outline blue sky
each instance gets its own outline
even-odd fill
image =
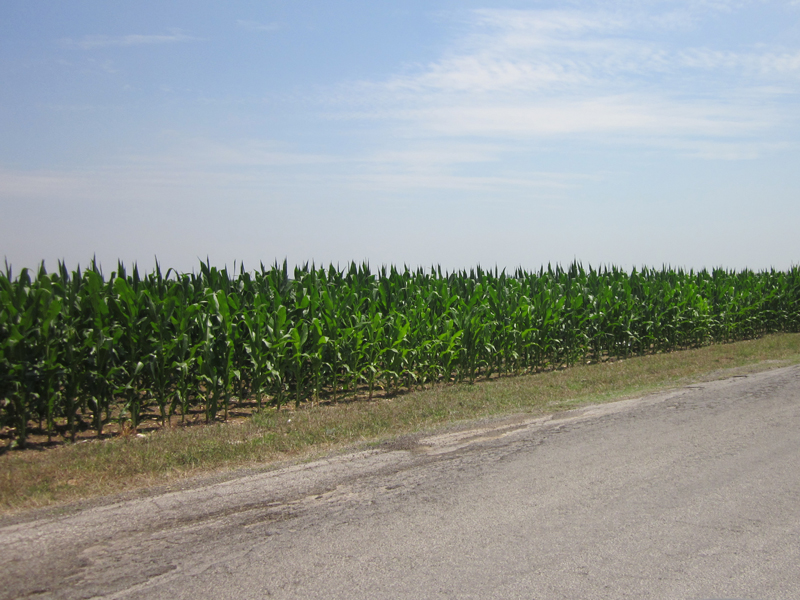
[[[3,0],[0,15],[0,252],[14,267],[87,263],[94,254],[110,269],[119,259],[192,270],[201,258],[220,265],[290,262],[398,264],[468,268],[475,265],[536,269],[543,264],[581,261],[587,265],[784,268],[800,262],[800,1],[487,2],[437,0],[400,2],[363,1],[161,2]]]

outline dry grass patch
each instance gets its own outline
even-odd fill
[[[0,457],[0,511],[7,513],[161,484],[188,477],[242,467],[265,468],[287,460],[304,459],[368,443],[377,444],[397,436],[432,430],[447,425],[514,413],[543,414],[590,403],[618,399],[666,387],[800,363],[800,334],[781,334],[755,340],[670,353],[631,358],[627,360],[580,365],[571,368],[515,377],[503,377],[470,385],[443,385],[399,396],[301,408],[264,411],[237,423],[160,430],[143,437],[131,436],[63,446],[49,450],[8,452]]]

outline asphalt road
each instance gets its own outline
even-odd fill
[[[770,600],[800,598],[800,367],[795,366],[671,391],[533,420],[518,418],[431,437],[403,439],[392,446],[135,499],[0,521],[0,598],[231,599],[272,598],[381,598],[668,599],[743,598]]]

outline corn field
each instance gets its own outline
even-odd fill
[[[384,268],[373,274],[368,265],[320,268],[305,266],[290,273],[286,263],[254,272],[219,269],[201,263],[199,273],[162,272],[159,266],[143,277],[135,265],[129,273],[121,262],[107,279],[94,262],[85,270],[70,271],[61,263],[56,272],[22,270],[15,278],[9,266],[0,277],[0,427],[12,428],[18,446],[24,447],[28,429],[36,422],[51,435],[58,421],[74,439],[77,427],[92,427],[99,436],[112,420],[136,429],[144,415],[156,412],[163,422],[200,410],[208,421],[224,419],[237,403],[279,407],[322,397],[333,399],[360,393],[371,397],[376,389],[395,391],[436,382],[466,381],[551,368],[586,360],[597,361],[747,339],[775,332],[800,331],[800,270],[757,272],[657,270],[584,269],[580,264],[509,274],[478,269],[443,274],[441,269],[419,270]]]

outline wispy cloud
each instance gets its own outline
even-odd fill
[[[125,202],[141,198],[158,198],[168,202],[172,195],[183,197],[199,194],[224,195],[232,191],[244,197],[280,191],[303,197],[359,193],[390,195],[431,191],[457,191],[472,194],[489,192],[493,199],[498,192],[532,190],[544,197],[554,198],[585,183],[587,175],[527,169],[523,172],[485,167],[501,165],[508,150],[499,145],[456,142],[431,142],[422,147],[413,143],[407,147],[347,154],[316,154],[288,148],[285,144],[255,140],[220,141],[201,138],[163,139],[164,148],[154,153],[115,157],[104,165],[62,170],[53,169],[21,170],[0,168],[0,202],[13,199],[42,200],[56,197],[65,200],[81,200]]]
[[[675,83],[665,78],[682,75],[686,68],[702,70],[746,69],[768,75],[800,70],[800,49],[780,49],[764,46],[736,51],[699,47],[680,47],[641,36],[643,28],[662,28],[660,16],[620,16],[576,11],[482,11],[474,11],[473,31],[442,58],[425,66],[417,73],[392,78],[384,84],[390,89],[433,90],[456,92],[472,92],[547,91],[548,86],[616,86],[634,83],[630,78],[639,75],[664,77],[660,84],[667,89]]]
[[[269,32],[278,30],[281,26],[280,24],[275,22],[267,23],[262,23],[250,20],[237,20],[237,25],[241,28],[251,31],[265,31]]]
[[[676,62],[680,65],[692,68],[708,70],[726,69],[731,70],[741,70],[754,74],[766,76],[776,76],[792,74],[800,74],[800,51],[796,50],[785,51],[743,52],[722,51],[705,48],[694,48],[676,54]]]
[[[727,137],[752,133],[771,123],[767,115],[743,115],[736,109],[698,103],[683,103],[637,95],[600,97],[571,100],[553,100],[537,102],[499,103],[490,102],[430,107],[407,111],[406,117],[424,125],[426,130],[450,136],[500,136],[510,138],[581,134],[625,134],[715,136]]]
[[[0,201],[13,198],[44,199],[51,197],[102,200],[122,195],[127,199],[150,196],[172,190],[214,190],[223,194],[225,189],[249,190],[262,190],[266,187],[302,187],[308,179],[309,173],[329,165],[339,165],[344,161],[341,156],[296,152],[279,143],[248,139],[223,142],[202,138],[165,137],[160,141],[163,147],[156,152],[116,156],[105,163],[82,168],[62,169],[11,169],[0,166]],[[66,107],[62,110],[80,110],[84,107]],[[90,111],[96,107],[85,107]]]
[[[711,152],[714,156],[750,157],[773,146],[760,138],[796,122],[796,107],[782,103],[782,98],[800,90],[800,48],[763,44],[717,49],[710,44],[693,47],[674,35],[675,30],[702,30],[704,17],[738,9],[735,2],[708,2],[667,13],[573,9],[555,10],[478,10],[470,12],[463,33],[439,59],[379,82],[362,82],[358,87],[361,117],[395,122],[406,137],[420,136],[475,137],[494,141],[582,135],[610,143],[626,142],[664,147],[664,137],[683,141],[666,145],[695,156],[706,156],[712,140],[752,144],[753,151]],[[696,141],[697,151],[685,150]]]
[[[67,46],[76,47],[86,50],[107,47],[123,47],[145,45],[167,44],[192,41],[196,41],[200,39],[183,33],[179,29],[166,34],[132,34],[119,36],[99,35],[88,35],[78,39],[67,38],[62,40],[62,43]]]

